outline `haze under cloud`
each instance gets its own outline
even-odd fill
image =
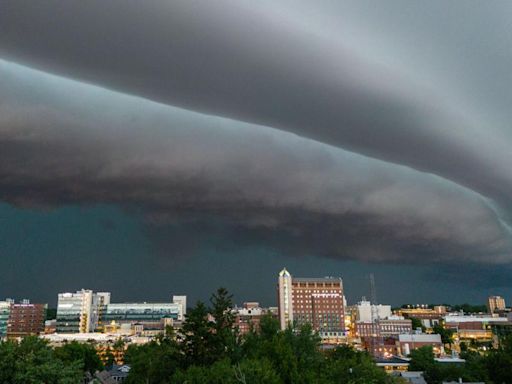
[[[167,258],[196,252],[195,229],[202,237],[215,236],[241,247],[263,244],[287,255],[315,255],[347,260],[417,263],[497,263],[509,265],[512,260],[512,238],[510,223],[512,187],[511,110],[512,27],[502,15],[511,8],[507,1],[486,6],[477,2],[457,5],[434,1],[427,4],[396,1],[384,4],[361,2],[245,2],[224,0],[219,2],[165,1],[146,2],[124,1],[48,1],[43,4],[5,0],[0,6],[0,84],[0,199],[22,207],[105,203],[143,212],[145,223]]]

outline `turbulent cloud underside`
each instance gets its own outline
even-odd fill
[[[155,233],[178,223],[185,230],[174,238],[193,245],[195,234],[218,236],[238,245],[264,243],[290,255],[314,254],[337,258],[373,261],[424,262],[486,261],[499,263],[510,261],[511,242],[509,234],[486,199],[480,195],[441,178],[359,155],[274,129],[206,115],[160,104],[49,75],[5,62],[0,63],[0,199],[22,206],[48,206],[64,204],[112,203],[143,210],[149,228]]]

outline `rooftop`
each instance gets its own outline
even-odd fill
[[[292,280],[294,282],[340,282],[343,280],[339,277],[330,277],[310,278],[301,278],[293,277]]]

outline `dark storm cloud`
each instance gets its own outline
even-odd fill
[[[331,14],[341,28],[321,28],[312,21],[323,17],[309,18],[299,6],[274,6],[269,2],[216,1],[212,2],[188,1],[69,1],[23,2],[16,0],[0,3],[0,54],[11,60],[166,103],[290,131],[356,152],[430,172],[471,188],[505,206],[511,203],[512,180],[509,130],[487,119],[492,113],[476,112],[452,95],[457,93],[438,76],[444,67],[427,75],[430,52],[453,61],[452,73],[463,72],[475,62],[459,54],[460,40],[437,35],[437,40],[427,41],[419,65],[398,53],[394,55],[393,39],[374,39],[373,43],[386,42],[380,50],[389,50],[380,58],[368,54],[374,47],[357,45],[370,40],[346,33],[343,24],[351,25],[357,32],[357,19],[363,20],[358,29],[376,35],[415,36],[415,26],[393,17],[395,9],[421,24],[421,37],[450,23],[439,18],[446,13],[457,19],[457,7],[436,4],[431,13],[418,6],[396,2],[386,11],[386,26],[368,16],[365,26],[364,16],[373,13],[365,8],[334,6],[322,3],[310,10],[315,16]],[[492,12],[464,9],[463,17],[471,26],[490,23],[501,33],[478,35],[478,46],[487,46],[485,36],[510,36],[510,22],[496,17],[507,4],[494,2]],[[497,48],[489,51],[497,64],[485,73],[479,71],[467,72],[481,75],[475,83],[490,85],[485,79],[510,62],[510,54],[498,44],[488,45]],[[501,72],[506,77],[485,88],[485,94],[507,90],[502,99],[509,99],[510,72]],[[456,25],[446,33],[457,35],[458,24],[468,26],[458,19]],[[409,45],[396,38],[402,48],[416,45],[413,36]],[[436,51],[435,46],[444,43],[444,52]],[[459,76],[459,81],[468,80],[471,76]],[[470,92],[478,94],[478,85]],[[405,24],[403,31],[395,25]]]
[[[225,239],[226,245],[236,247],[263,243],[292,255],[311,254],[347,259],[419,263],[436,261],[451,262],[468,261],[498,263],[510,262],[512,237],[488,201],[480,195],[441,178],[355,154],[274,129],[201,114],[159,104],[71,81],[0,61],[0,199],[22,206],[49,206],[70,203],[86,204],[109,203],[143,211],[154,236],[164,238],[166,233],[175,233],[174,250],[167,246],[167,252],[175,256],[181,252],[193,251],[198,235],[202,241],[208,237]]]

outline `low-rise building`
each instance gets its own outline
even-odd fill
[[[451,314],[444,317],[445,327],[454,331],[458,339],[462,341],[466,340],[469,341],[473,340],[478,341],[491,341],[493,337],[493,326],[508,323],[508,319],[505,317],[501,317],[489,315],[459,315]]]
[[[439,323],[446,314],[446,307],[442,306],[435,306],[434,308],[430,308],[426,306],[415,306],[417,307],[402,308],[397,311],[397,315],[402,316],[407,319],[412,319],[414,318],[420,320],[423,326],[427,328],[431,328],[435,325]]]
[[[414,334],[405,334],[399,335],[398,340],[397,346],[399,354],[403,356],[408,356],[412,350],[426,346],[432,346],[434,354],[437,356],[444,354],[444,350],[440,335],[438,334],[412,333]]]
[[[160,333],[164,331],[166,326],[174,326],[175,323],[184,316],[181,303],[171,303],[111,303],[103,307],[98,323],[98,330],[103,331],[112,331],[123,326],[134,329],[139,332],[147,332]]]
[[[233,312],[235,316],[234,326],[237,327],[241,335],[247,334],[252,328],[257,331],[259,330],[260,322],[262,317],[269,314],[273,317],[278,319],[277,308],[273,307],[267,308],[262,308],[258,302],[246,302],[241,307],[237,307],[233,308]]]

